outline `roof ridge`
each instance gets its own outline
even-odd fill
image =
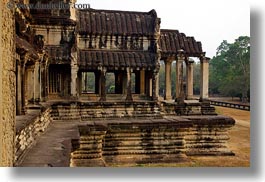
[[[95,9],[89,8],[91,9],[80,9],[77,11],[84,12],[102,12],[117,13],[126,13],[141,14],[151,14],[153,12],[157,12],[153,9],[147,12],[137,11],[129,11],[125,10],[127,11],[121,10],[115,10],[99,9]]]
[[[177,32],[181,33],[179,30],[175,29],[160,29],[161,33],[162,31],[165,32]]]

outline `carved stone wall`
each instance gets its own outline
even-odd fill
[[[12,11],[6,7],[8,0],[2,0],[0,3],[0,43],[1,41],[0,48],[0,118],[0,166],[13,166],[14,162],[14,150],[15,146],[14,144],[15,130],[14,125],[15,127],[15,109],[16,95],[15,91],[16,85],[15,81],[16,77],[15,72],[15,63],[14,30],[14,15]]]

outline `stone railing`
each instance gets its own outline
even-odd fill
[[[237,109],[250,111],[250,105],[245,104],[241,104],[226,102],[220,101],[210,100],[210,104],[212,105],[226,107]]]
[[[16,164],[17,165],[19,164],[27,150],[28,149],[32,146],[38,137],[39,136],[46,130],[52,119],[50,113],[51,113],[51,109],[50,107],[45,109],[41,112],[41,111],[30,112],[32,113],[29,115],[21,116],[22,118],[17,117],[16,136],[15,140],[16,148],[15,158]]]

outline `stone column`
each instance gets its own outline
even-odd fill
[[[127,76],[127,88],[126,101],[133,101],[131,87],[131,76],[132,72],[131,68],[127,68],[126,70]]]
[[[208,98],[208,92],[209,76],[209,64],[210,58],[205,57],[201,57],[200,60],[200,66],[201,70],[200,71],[201,75],[200,86],[200,99],[201,101],[209,99]]]
[[[192,99],[193,97],[193,71],[194,61],[189,61],[186,68],[186,73],[187,77],[186,75],[187,79],[186,81],[187,87],[186,87],[187,89],[187,99]]]
[[[183,63],[185,59],[185,57],[183,51],[179,51],[177,58],[176,67],[176,101],[181,101],[185,99],[183,98],[181,97],[184,97],[183,82]]]
[[[141,95],[145,95],[145,70],[141,70],[140,73],[140,93]]]
[[[100,101],[106,101],[106,70],[107,69],[103,68],[100,73],[100,88],[101,86],[100,93]]]
[[[78,89],[77,89],[77,85],[78,71],[79,70],[77,62],[77,51],[75,47],[74,46],[71,50],[71,91],[70,89],[71,95],[72,97],[77,98],[79,94],[77,94],[83,91]],[[79,79],[82,79],[82,75]],[[78,90],[78,93],[77,91]]]
[[[71,96],[75,97],[79,96],[77,94],[77,80],[78,66],[76,65],[71,65]]]
[[[21,62],[19,61],[17,65],[17,91],[16,89],[17,93],[17,102],[16,109],[17,115],[21,115],[22,113],[22,75]]]
[[[49,86],[48,88],[49,80],[49,68],[48,70],[49,67],[47,63],[46,61],[44,69],[44,82],[45,82],[44,86],[45,84],[44,93],[45,101],[48,97],[49,91],[48,90]]]
[[[37,102],[37,104],[40,100],[40,64],[39,60],[35,62],[34,73],[34,102]]]
[[[25,109],[26,101],[26,80],[25,71],[26,63],[24,58],[20,58],[22,59],[21,62],[22,69],[21,70],[21,79],[22,77],[21,82],[22,88],[21,92],[22,96],[21,95],[22,99],[22,114],[26,114],[26,107]]]
[[[46,101],[46,96],[47,96],[46,92],[47,86],[47,76],[46,72],[47,72],[46,60],[43,56],[43,59],[40,65],[40,101],[42,102]]]
[[[35,79],[34,75],[35,65],[31,65],[29,66],[25,66],[25,88],[26,86],[25,93],[25,97],[26,97],[25,101],[25,105],[26,105],[30,102],[31,104],[34,100],[35,96],[35,83],[34,79]]]
[[[159,76],[158,77],[158,73],[156,70],[153,72],[152,81],[152,97],[153,101],[158,101],[158,88],[159,88],[158,84],[158,80]]]
[[[165,95],[164,99],[167,100],[172,100],[171,89],[171,65],[172,61],[171,59],[167,59],[165,62]]]

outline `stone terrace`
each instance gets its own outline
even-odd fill
[[[41,112],[34,111],[22,118],[17,118],[16,157],[17,159],[16,166],[62,167],[73,166],[109,166],[118,165],[124,163],[133,164],[137,164],[159,162],[181,162],[189,160],[189,156],[198,155],[234,155],[226,146],[228,138],[227,130],[234,125],[234,119],[222,116],[169,116],[162,118],[136,119],[131,117],[127,118],[116,118],[85,120],[53,120],[52,115],[51,107],[47,105]],[[99,133],[102,133],[101,140],[97,138]],[[164,156],[160,160],[155,160],[158,156]],[[91,157],[90,153],[96,154]],[[92,137],[92,139],[85,140]]]

